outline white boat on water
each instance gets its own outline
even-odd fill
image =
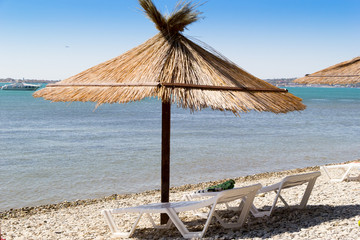
[[[16,82],[16,83],[5,85],[1,87],[1,90],[12,90],[29,91],[34,91],[38,89],[42,85],[38,84],[30,84],[22,82]]]

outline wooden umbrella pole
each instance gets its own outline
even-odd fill
[[[161,158],[162,162],[161,167],[161,202],[169,202],[170,175],[170,136],[171,114],[171,102],[164,102],[163,100],[162,105],[162,141]],[[166,224],[168,220],[168,214],[161,214],[160,223],[162,224]]]

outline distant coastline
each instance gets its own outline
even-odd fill
[[[350,88],[360,88],[360,83],[356,84],[340,85],[329,85],[323,84],[325,85],[315,84],[306,84],[308,85],[299,84],[292,82],[297,78],[276,78],[272,79],[262,79],[265,81],[275,86],[280,87],[315,87],[336,88],[341,87],[341,88],[345,87]],[[0,82],[7,83],[12,83],[18,81],[18,82],[37,83],[55,83],[60,81],[62,80],[47,80],[29,79],[25,79],[25,78],[21,79],[5,78],[0,78]]]
[[[0,82],[5,83],[23,82],[30,83],[55,83],[61,81],[59,80],[46,80],[30,79],[21,79],[5,78],[0,78]]]
[[[262,79],[265,81],[275,86],[280,87],[312,87],[331,88],[345,88],[343,87],[350,88],[360,88],[360,84],[352,84],[342,85],[336,84],[338,85],[319,84],[298,84],[293,82],[293,81],[298,78],[277,78],[273,79]]]

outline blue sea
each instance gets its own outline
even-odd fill
[[[116,193],[129,193],[160,188],[161,138],[161,102],[156,99],[146,99],[136,103],[103,105],[95,110],[95,103],[55,103],[31,97],[33,92],[11,91],[0,91],[0,211],[15,208],[106,196]],[[289,88],[290,93],[302,98],[307,107],[305,111],[280,114],[251,112],[236,118],[233,114],[207,109],[191,114],[189,110],[172,106],[171,145],[171,186],[236,177],[270,171],[277,171],[360,159],[360,89],[348,88]]]

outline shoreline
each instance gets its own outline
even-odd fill
[[[116,194],[99,198],[87,199],[80,199],[73,201],[64,201],[57,203],[46,204],[37,206],[24,207],[11,209],[0,212],[0,220],[3,219],[23,217],[29,215],[37,214],[39,212],[45,212],[51,210],[57,210],[65,208],[80,206],[84,206],[94,204],[101,202],[115,200],[119,200],[127,198],[131,196],[141,195],[160,194],[160,189],[155,189],[153,190],[148,190],[134,193]],[[287,175],[296,174],[312,171],[319,171],[321,166],[313,166],[311,167],[299,168],[274,172],[267,172],[250,175],[234,178],[235,182],[239,184],[245,182],[258,180],[271,177],[277,177],[281,178]],[[209,186],[218,184],[230,179],[220,179],[220,180],[204,182],[193,184],[187,184],[170,188],[170,194],[176,192],[183,191],[190,191],[205,188]],[[360,160],[360,159],[355,160],[338,163],[326,164],[329,165],[344,164]]]
[[[341,239],[356,240],[360,234],[358,223],[360,219],[360,189],[358,181],[329,182],[324,174],[317,179],[306,208],[298,210],[292,208],[288,209],[284,207],[280,201],[274,214],[270,217],[254,218],[250,213],[247,221],[241,229],[224,229],[214,220],[203,238],[208,239],[259,239]],[[160,202],[160,190],[150,190],[142,192],[129,194],[115,194],[102,198],[78,200],[70,202],[65,201],[60,203],[8,210],[0,213],[0,225],[2,236],[5,240],[50,239],[92,239],[101,240],[110,239],[110,231],[101,214],[102,209],[119,208],[151,203]],[[319,165],[276,172],[267,172],[235,178],[235,187],[245,186],[260,183],[265,186],[279,182],[286,176],[296,174],[315,171],[319,171]],[[154,229],[148,219],[142,218],[134,234],[131,239],[183,239],[176,228],[166,229]],[[182,201],[184,194],[220,183],[227,179],[179,186],[170,188],[170,201]],[[305,185],[281,191],[283,196],[290,205],[298,204],[302,196]],[[126,214],[116,219],[121,230],[128,230],[138,216]],[[274,199],[273,193],[256,196],[254,202],[256,206],[270,207]],[[195,226],[203,225],[203,219],[198,219],[191,212],[183,214],[184,220]],[[354,162],[359,159],[342,163]]]
[[[157,189],[134,193],[118,194],[114,194],[100,198],[88,199],[81,199],[73,201],[65,201],[57,203],[48,204],[36,206],[18,208],[6,210],[0,213],[0,219],[18,218],[36,214],[40,212],[45,212],[53,210],[57,210],[72,207],[81,206],[85,206],[102,202],[106,201],[119,200],[131,197],[132,196],[143,195],[160,194],[160,190]],[[257,180],[270,177],[278,177],[280,178],[292,174],[296,174],[311,171],[319,171],[320,167],[318,166],[314,166],[312,167],[298,168],[294,169],[281,171],[277,172],[267,172],[250,175],[234,178],[235,182],[239,184],[244,182]],[[220,179],[222,180],[211,181],[194,184],[187,184],[170,188],[170,194],[172,193],[181,191],[182,192],[196,190],[205,188],[209,186],[218,184],[230,179]]]

